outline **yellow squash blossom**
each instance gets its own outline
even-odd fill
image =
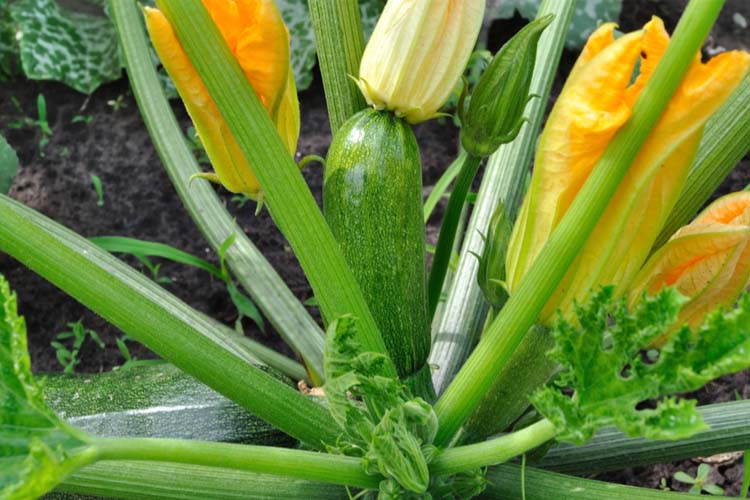
[[[671,286],[689,299],[680,312],[678,323],[696,327],[702,324],[705,314],[720,306],[731,306],[737,299],[741,292],[747,288],[750,277],[750,192],[741,192],[725,196],[714,202],[691,223],[677,231],[665,245],[653,254],[635,278],[629,298],[631,304],[637,302],[644,293],[651,295],[657,293],[664,287]]]
[[[475,45],[484,15],[485,0],[389,0],[364,51],[360,67],[358,84],[369,104],[379,109],[389,109],[413,124],[435,117],[438,111],[452,93],[462,74]]]
[[[274,122],[291,155],[295,153],[299,132],[299,107],[294,79],[291,69],[289,36],[280,14],[273,0],[203,0],[203,3],[265,108]],[[184,102],[216,173],[198,175],[222,184],[230,191],[245,194],[257,200],[261,189],[252,170],[166,18],[160,11],[146,7],[145,12],[146,23],[155,49]]]
[[[554,107],[540,140],[532,181],[513,231],[507,259],[507,285],[512,293],[560,221],[615,134],[630,117],[633,105],[670,41],[660,18],[653,18],[644,28],[615,40],[613,23],[603,25],[592,35],[572,71]],[[700,141],[705,123],[738,86],[750,67],[750,55],[738,51],[721,54],[704,64],[698,55],[668,106],[641,149],[602,217],[542,314],[543,323],[553,319],[555,310],[570,311],[573,300],[584,301],[591,290],[603,285],[615,284],[620,295],[626,290],[646,258],[658,234],[680,193]],[[632,83],[632,76],[639,63],[639,76]]]

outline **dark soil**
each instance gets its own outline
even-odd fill
[[[118,235],[162,242],[215,262],[216,258],[190,220],[159,161],[125,80],[104,86],[88,98],[56,83],[16,81],[0,87],[0,131],[17,151],[22,166],[9,195],[85,236]],[[49,342],[71,322],[81,320],[85,326],[98,332],[107,345],[103,350],[90,342],[85,345],[77,372],[102,372],[124,362],[114,340],[123,334],[59,290],[6,255],[0,253],[0,271],[18,292],[20,313],[26,316],[34,371],[53,371],[61,369]],[[312,293],[290,248],[265,211],[254,217],[252,202],[240,210],[225,191],[218,189],[231,212],[300,300],[309,298]],[[162,262],[160,274],[173,280],[164,287],[197,309],[232,326],[237,315],[223,285],[204,272],[190,267]],[[431,121],[416,128],[424,165],[424,181],[426,193],[457,152],[457,131],[446,121]],[[331,140],[321,86],[317,84],[301,94],[302,131],[297,156],[324,155]],[[669,29],[674,28],[681,1],[626,0],[620,25],[625,31],[640,27],[653,13],[663,16]],[[693,473],[698,461],[632,469],[600,477],[607,480],[658,488],[662,480],[675,489],[682,488],[670,478],[677,469]],[[750,3],[745,0],[730,0],[713,34],[713,46],[748,49],[748,30],[738,32],[732,17],[737,11],[750,21]],[[701,404],[750,397],[750,376],[745,372],[713,382],[697,394]],[[42,152],[39,146],[41,131],[36,127],[10,128],[10,124],[27,117],[36,118],[36,96],[45,96],[52,136]],[[735,455],[717,466],[714,479],[730,493],[737,495],[741,481],[741,463]],[[720,194],[742,189],[750,183],[750,164],[746,158],[721,187]],[[292,354],[269,327],[264,334],[255,324],[245,319],[245,333],[278,350]],[[493,25],[491,45],[499,44],[519,27],[520,18]],[[303,173],[319,202],[323,172],[315,163]],[[553,95],[557,95],[576,55],[566,51]],[[100,176],[104,189],[104,206],[98,206],[90,175]],[[428,238],[435,239],[442,211],[439,206],[428,228]],[[175,102],[173,108],[185,130],[191,124],[181,105]],[[141,359],[153,356],[146,348],[130,342],[131,352]],[[91,123],[71,123],[76,115],[92,116]],[[124,258],[137,269],[149,273],[135,258]],[[112,106],[120,99],[122,107]]]

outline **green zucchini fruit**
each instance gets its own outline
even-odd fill
[[[341,126],[334,138],[327,156],[324,180],[323,200],[325,216],[360,286],[383,337],[386,347],[402,378],[414,377],[421,369],[429,376],[426,360],[430,346],[430,334],[426,306],[425,244],[422,210],[422,179],[419,149],[410,125],[390,112],[367,109],[356,114]]]
[[[68,375],[54,373],[41,376],[43,397],[50,407],[68,422],[93,435],[108,437],[144,437],[186,439],[277,446],[295,446],[295,440],[242,408],[171,364],[162,364],[139,366],[105,373]],[[41,498],[45,500],[89,500],[103,497],[57,492],[52,492]],[[260,367],[279,379],[292,384],[291,380],[271,369]],[[72,480],[86,474],[85,470],[74,475]],[[119,467],[127,473],[128,466],[120,463]]]
[[[83,374],[75,375],[47,374],[42,381],[43,395],[49,406],[68,422],[93,435],[109,437],[154,437],[287,446],[296,443],[293,439],[170,364],[140,366],[99,374]]]

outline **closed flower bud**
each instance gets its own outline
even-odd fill
[[[541,137],[531,183],[513,230],[507,258],[508,287],[511,294],[563,217],[615,134],[630,118],[632,107],[667,47],[669,38],[660,19],[654,18],[641,30],[614,39],[614,24],[605,24],[592,35],[575,65],[551,113]],[[704,125],[741,83],[750,66],[750,54],[735,51],[721,54],[703,64],[698,54],[664,112],[648,137],[598,223],[542,313],[542,323],[550,322],[559,308],[564,315],[572,313],[574,301],[586,302],[590,291],[605,285],[615,285],[618,296],[626,292],[643,263],[681,192],[702,136]],[[638,77],[631,81],[637,64]]]
[[[464,148],[470,153],[476,156],[489,156],[501,145],[511,141],[515,138],[524,122],[523,114],[529,98],[528,94],[535,64],[538,41],[546,27],[552,22],[554,16],[550,14],[528,24],[501,48],[485,71],[472,94],[467,113],[459,108],[462,118],[461,140]]]
[[[478,284],[486,299],[495,310],[499,310],[506,302],[508,295],[505,284],[505,260],[507,248],[510,239],[511,227],[504,205],[500,203],[493,214],[490,222],[488,235],[484,238],[485,242],[483,253],[479,260],[479,264],[477,278]]]
[[[750,277],[750,192],[741,192],[724,196],[705,209],[693,222],[677,231],[667,243],[653,254],[634,280],[629,299],[632,305],[645,294],[654,295],[664,287],[673,287],[689,299],[681,310],[677,325],[686,324],[694,328],[702,324],[706,314],[720,306],[732,306],[742,291],[747,288]]]
[[[202,0],[205,6],[256,93],[275,124],[291,155],[295,153],[299,132],[299,106],[293,74],[291,70],[289,36],[280,14],[273,0]],[[195,176],[223,184],[229,191],[245,194],[256,200],[260,194],[260,186],[220,113],[176,36],[168,20],[159,10],[145,7],[145,19],[154,47],[183,101],[215,171]]]
[[[484,14],[485,0],[390,0],[386,5],[364,52],[360,67],[358,84],[368,103],[378,109],[389,109],[413,124],[433,118],[454,90],[464,70],[476,42]]]

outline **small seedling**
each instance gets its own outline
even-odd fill
[[[88,125],[93,121],[93,115],[85,115],[79,114],[72,117],[71,122],[73,124],[78,123],[82,123]]]
[[[116,344],[125,361],[122,365],[116,368],[120,370],[125,370],[141,366],[151,365],[164,363],[164,361],[160,359],[153,359],[141,360],[131,354],[126,343],[134,340],[126,334],[121,337],[116,339]]]
[[[88,329],[84,327],[81,320],[75,322],[67,323],[68,330],[57,334],[55,341],[51,342],[51,346],[55,349],[56,357],[58,361],[63,367],[64,374],[73,374],[76,366],[80,363],[79,353],[87,338],[89,338],[102,349],[105,349],[105,344],[94,330]],[[62,343],[69,339],[73,339],[73,343],[70,349]]]
[[[231,200],[236,205],[238,209],[242,209],[248,201],[252,200],[247,196],[243,194],[234,194],[236,195],[232,195]]]
[[[158,283],[163,284],[169,284],[173,281],[171,278],[159,275],[160,273],[161,264],[156,264],[152,263],[148,257],[141,255],[133,254],[149,271],[153,280]]]
[[[119,94],[116,99],[112,99],[107,101],[107,105],[109,105],[114,111],[118,111],[122,109],[127,107],[127,102],[125,102],[125,98],[124,94]]]
[[[673,477],[676,481],[683,483],[692,485],[688,492],[692,494],[697,494],[699,495],[704,492],[710,495],[719,496],[723,496],[724,490],[720,487],[709,482],[709,475],[711,471],[711,467],[706,464],[700,464],[697,470],[696,476],[694,478],[682,471],[676,472]]]
[[[103,186],[100,178],[96,174],[91,174],[91,181],[95,191],[97,195],[97,205],[101,207],[104,205],[103,194]]]
[[[37,110],[38,118],[36,119],[26,116],[14,122],[9,123],[7,127],[14,129],[19,129],[27,127],[37,127],[40,129],[42,136],[39,142],[39,152],[41,157],[45,157],[45,149],[49,142],[52,135],[52,131],[48,122],[47,115],[46,100],[42,93],[37,96]],[[22,111],[20,105],[17,99],[14,97],[11,99],[18,111]]]

